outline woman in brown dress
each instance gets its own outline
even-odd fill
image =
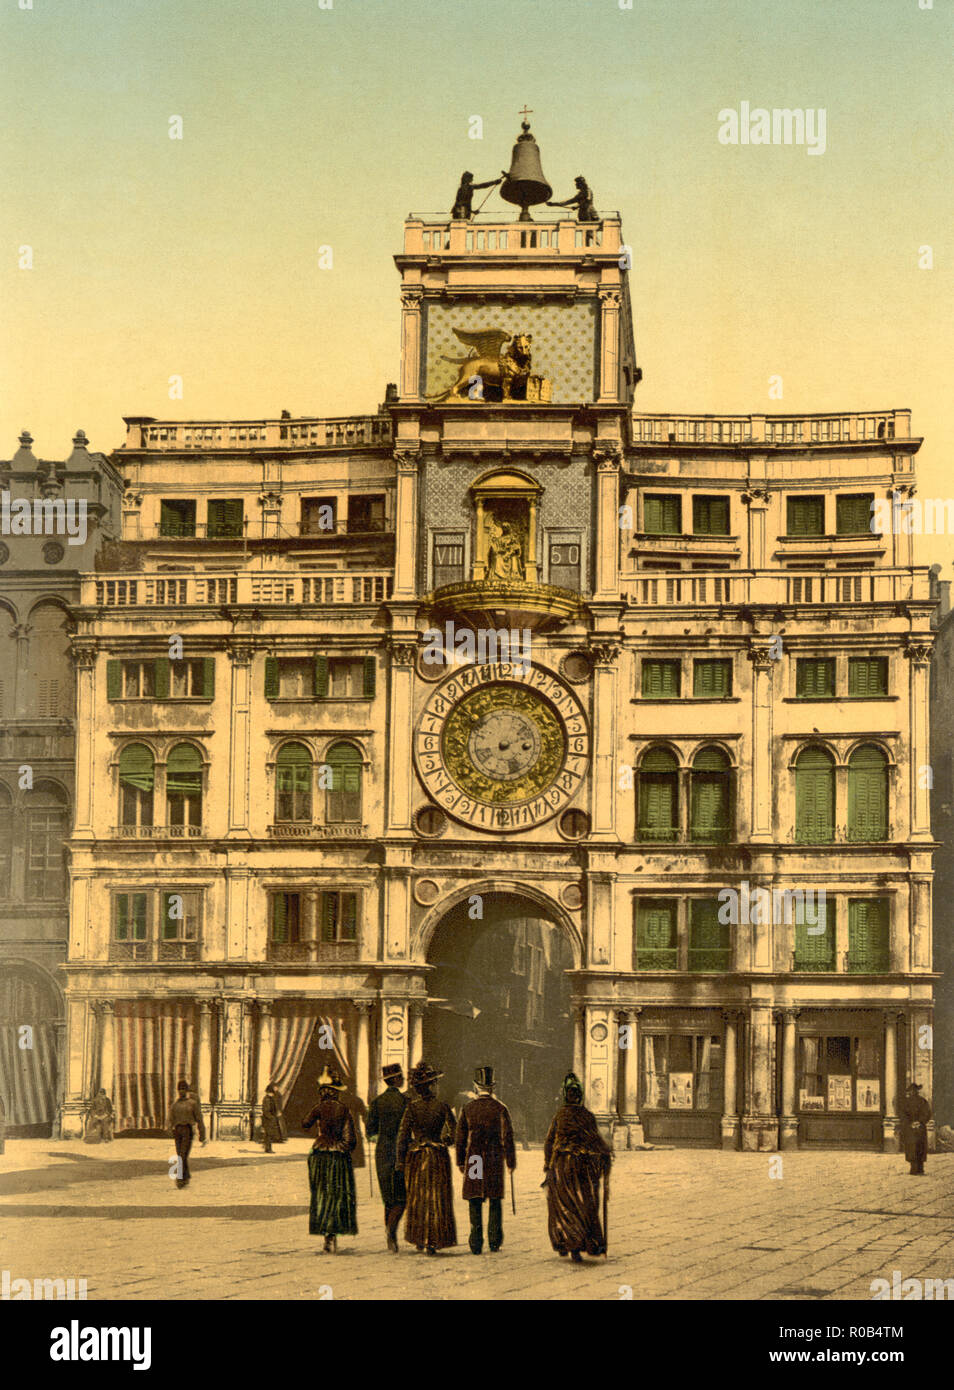
[[[582,1105],[582,1084],[571,1071],[563,1082],[564,1105],[553,1118],[544,1146],[545,1171],[547,1176],[548,1222],[551,1244],[560,1256],[570,1255],[574,1262],[582,1263],[582,1252],[596,1256],[606,1253],[605,1237],[600,1217],[600,1179],[607,1181],[612,1153],[598,1131],[595,1116]]]
[[[450,1106],[434,1097],[434,1083],[443,1075],[422,1061],[412,1071],[409,1079],[416,1096],[405,1108],[397,1138],[395,1170],[405,1173],[407,1200],[405,1215],[405,1240],[432,1256],[440,1249],[456,1246],[456,1227],[453,1209],[450,1161],[448,1147],[454,1140],[456,1126],[454,1114]]]
[[[356,1194],[351,1155],[356,1143],[356,1131],[350,1111],[340,1100],[340,1094],[345,1088],[339,1076],[325,1069],[318,1079],[318,1102],[301,1123],[306,1130],[317,1124],[317,1131],[312,1150],[308,1157],[308,1169],[311,1194],[309,1217],[309,1234],[324,1235],[324,1251],[337,1253],[337,1234],[357,1235]]]

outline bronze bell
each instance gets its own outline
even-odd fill
[[[500,196],[505,200],[521,207],[520,221],[532,221],[528,209],[531,205],[544,203],[552,197],[552,191],[543,174],[539,149],[534,138],[530,133],[529,124],[525,119],[522,123],[522,132],[514,145],[510,169],[500,189]]]

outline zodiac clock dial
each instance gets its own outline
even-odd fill
[[[416,731],[415,752],[418,771],[432,798],[454,817],[478,829],[509,832],[529,829],[557,814],[577,792],[588,764],[589,738],[585,716],[573,692],[552,674],[539,667],[497,663],[469,666],[440,683],[428,701]]]

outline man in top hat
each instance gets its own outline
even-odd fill
[[[380,1194],[383,1203],[388,1251],[398,1254],[397,1228],[405,1209],[406,1194],[404,1174],[395,1170],[398,1131],[409,1099],[402,1089],[404,1078],[401,1065],[391,1064],[381,1068],[386,1089],[371,1101],[366,1118],[366,1133],[369,1140],[376,1138],[375,1162]]]
[[[188,1160],[193,1140],[193,1126],[198,1130],[200,1141],[204,1147],[206,1140],[206,1134],[200,1105],[195,1095],[191,1093],[187,1082],[183,1080],[178,1083],[177,1098],[172,1105],[169,1116],[169,1124],[174,1138],[178,1164],[177,1188],[184,1188],[191,1179]]]
[[[512,1171],[517,1166],[512,1124],[508,1109],[494,1097],[494,1075],[492,1066],[480,1066],[475,1071],[476,1098],[463,1107],[458,1120],[456,1135],[456,1156],[458,1168],[464,1176],[462,1196],[469,1202],[470,1226],[469,1248],[474,1255],[480,1254],[483,1247],[483,1201],[489,1201],[487,1237],[490,1251],[495,1253],[503,1243],[502,1200],[504,1193],[504,1165]]]
[[[924,1167],[927,1151],[927,1124],[932,1115],[932,1109],[928,1101],[920,1094],[922,1088],[916,1083],[912,1083],[907,1086],[906,1095],[900,1106],[901,1120],[901,1134],[906,1159],[909,1163],[911,1175],[924,1175]]]

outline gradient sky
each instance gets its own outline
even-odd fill
[[[34,0],[32,11],[3,0],[0,21],[3,207],[0,211],[0,454],[11,455],[20,429],[30,428],[42,457],[64,457],[77,426],[102,450],[123,442],[123,414],[218,418],[373,411],[398,372],[399,284],[393,261],[407,213],[448,213],[462,167],[485,179],[505,168],[526,102],[554,196],[567,197],[583,171],[602,209],[619,208],[634,255],[633,294],[643,409],[734,413],[910,407],[925,442],[919,461],[921,497],[951,495],[954,335],[951,269],[954,220],[954,3],[897,0],[633,0],[632,11],[608,0],[336,0],[328,11],[311,0]],[[719,110],[742,103],[828,110],[828,151],[818,158],[797,147],[723,147],[717,140]],[[954,537],[924,537],[917,558],[951,567]],[[933,246],[935,269],[918,269],[918,247]],[[168,377],[184,377],[184,399],[169,401]],[[18,247],[33,246],[34,270],[18,269]],[[168,139],[169,116],[183,117],[184,140]],[[783,401],[768,399],[770,375],[783,376]],[[333,247],[334,269],[318,268],[319,245]],[[483,117],[484,140],[468,139],[470,116]]]

